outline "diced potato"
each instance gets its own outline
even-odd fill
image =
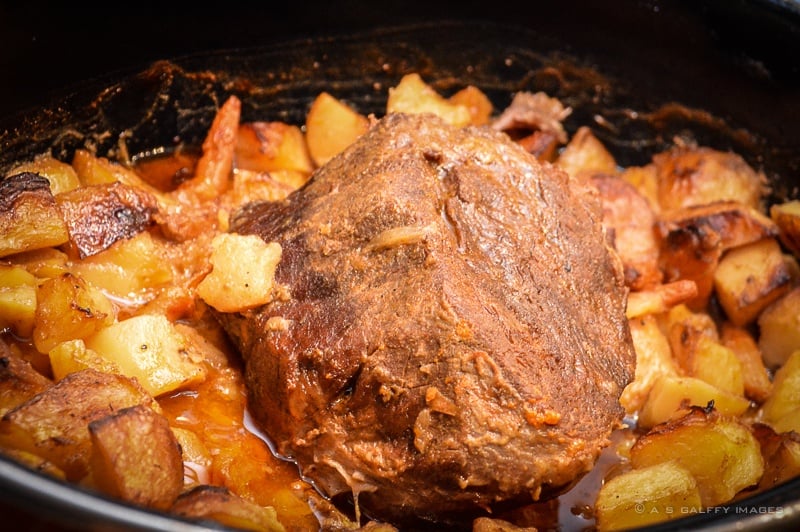
[[[729,250],[722,258],[714,274],[714,285],[720,304],[731,322],[742,327],[754,321],[762,310],[789,290],[792,279],[785,263],[781,249],[776,239],[766,238],[754,243]]]
[[[704,336],[699,338],[696,348],[692,351],[691,358],[685,361],[684,369],[689,376],[695,377],[707,382],[717,388],[738,396],[744,396],[744,378],[741,364],[737,356],[732,350],[718,342]]]
[[[92,479],[95,486],[106,494],[138,505],[165,510],[173,504],[183,488],[183,465],[181,449],[165,417],[144,406],[138,405],[122,409],[110,415],[90,422],[88,426],[92,445],[90,464]]]
[[[85,339],[86,347],[106,359],[114,362],[125,376],[136,378],[145,390],[155,397],[184,387],[202,382],[206,376],[206,370],[202,362],[202,356],[194,351],[181,333],[163,315],[138,315],[113,324]]]
[[[472,116],[467,106],[450,102],[429,85],[416,73],[404,75],[397,85],[389,89],[387,103],[387,113],[407,113],[411,114],[434,113],[448,123],[458,127],[470,124]]]
[[[106,249],[119,240],[129,238],[143,231],[153,223],[153,217],[158,208],[155,196],[141,189],[115,182],[108,184],[86,186],[61,194],[57,199],[57,204],[68,226],[71,247],[80,258],[93,255]]]
[[[275,270],[281,258],[281,245],[275,242],[267,243],[255,235],[226,234],[217,235],[212,242],[213,250],[210,260],[213,269],[200,283],[197,288],[198,295],[210,305],[221,312],[236,312],[267,303],[273,299],[273,281]]]
[[[794,352],[788,359],[785,364],[776,371],[773,380],[773,393],[762,405],[762,413],[764,421],[772,425],[783,420],[783,424],[790,421],[782,419],[788,416],[796,417],[798,426],[800,426],[800,350]]]
[[[693,377],[678,377],[666,375],[656,379],[639,414],[638,421],[639,426],[643,428],[649,428],[661,423],[678,418],[686,414],[691,406],[697,406],[704,407],[713,401],[714,408],[721,414],[735,416],[741,415],[747,411],[750,406],[750,402],[742,396],[732,394],[719,389],[704,381]]]
[[[55,158],[49,154],[43,154],[38,156],[32,161],[22,163],[14,167],[7,175],[11,175],[26,172],[34,173],[46,178],[49,182],[51,192],[54,196],[74,189],[81,185],[76,172],[72,166]]]
[[[259,172],[241,169],[235,169],[232,188],[229,195],[230,201],[230,209],[234,210],[249,202],[256,201],[275,201],[283,199],[299,187],[297,178],[303,175],[286,171],[266,172]],[[285,180],[277,180],[278,176]],[[303,180],[304,183],[307,176]]]
[[[697,296],[697,286],[694,281],[686,280],[680,280],[662,284],[642,290],[629,293],[626,308],[626,316],[630,319],[650,314],[659,314],[667,312],[678,305],[686,305]]]
[[[87,474],[91,444],[88,427],[89,423],[123,408],[141,404],[147,406],[155,405],[152,398],[132,379],[88,369],[71,375],[6,413],[0,421],[0,446],[17,449],[41,456],[63,470],[69,481],[79,480]]]
[[[634,468],[647,467],[673,460],[688,470],[696,480],[703,507],[714,506],[728,502],[741,490],[757,484],[764,472],[764,462],[759,444],[750,429],[737,419],[722,416],[715,412],[708,412],[700,408],[696,408],[684,417],[658,426],[637,440],[631,449],[631,463]]]
[[[706,308],[714,287],[714,280],[713,276],[723,252],[719,239],[713,238],[713,234],[703,232],[692,226],[671,228],[660,223],[656,223],[655,228],[660,240],[659,266],[663,271],[665,282],[673,282],[681,280],[689,280],[695,283],[698,294],[686,304],[693,310],[700,310]]]
[[[584,179],[593,174],[603,174],[616,175],[619,171],[616,161],[613,156],[596,136],[592,132],[590,128],[582,126],[575,133],[558,157],[555,164],[574,177],[580,179]]]
[[[173,433],[180,447],[182,454],[183,466],[184,484],[187,488],[210,483],[209,469],[213,463],[213,459],[208,449],[199,436],[194,431],[176,427],[172,427]]]
[[[47,179],[32,173],[21,173],[0,180],[0,257],[36,249],[58,246],[68,241],[69,236],[66,225],[58,209]]]
[[[753,336],[745,329],[733,325],[728,322],[723,322],[720,334],[720,341],[734,352],[738,359],[742,369],[745,396],[760,403],[767,399],[772,391],[772,382],[770,376],[763,362],[761,352]]]
[[[293,170],[308,176],[314,167],[305,136],[298,126],[288,124],[281,122],[250,122],[239,126],[236,139],[235,154],[235,168],[264,172],[269,172],[277,170]]]
[[[493,105],[490,100],[484,92],[475,86],[470,85],[453,94],[448,100],[453,104],[467,107],[470,113],[472,125],[485,125],[489,123],[493,110]]]
[[[14,265],[0,264],[0,330],[9,329],[21,338],[29,338],[34,328],[37,300],[36,278],[23,267]]]
[[[661,214],[661,208],[658,196],[658,175],[657,168],[652,164],[642,166],[628,166],[622,170],[620,177],[635,186],[639,191],[648,201],[653,212],[657,214]]]
[[[634,380],[624,390],[620,398],[620,403],[629,414],[641,409],[654,382],[662,375],[678,376],[678,369],[674,362],[668,340],[661,330],[656,319],[653,315],[647,315],[630,320],[630,328],[636,355],[636,366]]]
[[[154,196],[161,206],[173,203],[165,194],[142,179],[135,171],[116,162],[110,161],[106,158],[98,157],[83,149],[77,149],[73,155],[72,165],[78,176],[81,185],[85,186],[109,184],[119,182],[127,186],[143,190]]]
[[[749,166],[741,156],[730,152],[723,152],[704,147],[686,146],[677,146],[672,149],[655,155],[652,160],[658,171],[659,197],[663,211],[695,205],[702,205],[720,201],[733,200],[759,210],[766,186],[766,177]]]
[[[800,200],[792,200],[777,204],[773,204],[770,208],[769,213],[772,220],[776,223],[780,230],[779,237],[785,247],[797,256],[800,256]]]
[[[164,286],[173,279],[172,265],[165,259],[166,251],[162,242],[157,240],[148,232],[142,232],[129,239],[118,241],[104,251],[74,263],[72,270],[80,277],[109,294],[123,300],[139,300],[150,291]]]
[[[369,122],[368,118],[332,95],[323,91],[316,98],[312,104],[306,117],[306,138],[309,152],[316,166],[321,166],[351,144],[369,128]]]
[[[783,482],[800,475],[800,435],[796,432],[777,433],[767,425],[756,423],[753,427],[754,434],[760,443],[765,462],[765,469],[758,486],[759,491],[769,489]]]
[[[59,381],[71,373],[90,368],[107,373],[118,374],[122,373],[116,363],[103,357],[91,349],[87,349],[82,338],[63,342],[57,345],[48,352],[54,380]]]
[[[6,344],[0,340],[0,416],[35,396],[52,385],[51,381],[33,368],[29,362],[13,354]]]
[[[44,248],[25,252],[8,257],[8,260],[15,264],[23,267],[39,279],[45,279],[59,276],[67,272],[67,266],[68,256],[63,252],[54,248]]]
[[[717,341],[719,337],[716,324],[711,316],[705,312],[694,312],[685,305],[676,305],[666,314],[664,327],[674,357],[679,366],[689,372],[701,339],[706,338]]]
[[[65,341],[84,338],[113,323],[116,318],[115,310],[108,298],[99,290],[79,277],[68,272],[61,276],[47,280],[39,286],[37,293],[38,303],[35,314],[36,321],[33,331],[33,342],[39,352],[46,354],[57,345]]]
[[[597,527],[598,531],[607,531],[641,527],[685,516],[690,513],[696,513],[702,509],[701,499],[696,480],[688,470],[675,461],[666,461],[626,472],[612,478],[601,486],[595,505]]]
[[[281,532],[285,530],[283,526],[278,520],[274,508],[257,505],[234,494],[226,488],[217,486],[199,486],[180,495],[169,511],[181,517],[191,519],[211,519],[226,526],[238,529],[274,532]]]
[[[772,369],[782,366],[793,352],[800,349],[800,287],[795,287],[763,310],[757,319],[759,332],[758,343],[765,365]]]
[[[0,448],[0,454],[16,461],[17,462],[26,466],[32,470],[43,473],[60,480],[65,481],[66,479],[64,472],[52,463],[38,455],[16,449]]]

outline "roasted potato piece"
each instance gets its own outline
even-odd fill
[[[796,256],[800,256],[800,200],[792,200],[770,206],[769,214],[780,230],[779,237],[782,243]]]
[[[43,154],[34,158],[34,160],[16,165],[7,175],[11,175],[26,172],[37,174],[47,179],[50,185],[51,193],[55,196],[61,193],[72,190],[80,186],[80,182],[74,168],[70,165],[55,158],[49,154]]]
[[[98,157],[83,149],[77,149],[73,155],[72,166],[75,170],[82,186],[87,186],[108,184],[119,182],[130,187],[142,190],[150,194],[157,199],[161,208],[173,203],[166,194],[145,181],[133,170],[116,162],[111,161],[103,157]]]
[[[612,478],[601,486],[595,505],[597,527],[598,531],[607,531],[641,527],[685,516],[689,512],[696,512],[702,509],[700,493],[695,479],[689,471],[676,461],[665,461],[626,472]]]
[[[232,211],[249,202],[256,201],[276,201],[284,198],[302,184],[296,179],[292,182],[286,182],[292,180],[292,175],[302,176],[303,183],[308,176],[303,174],[277,171],[273,172],[259,172],[241,169],[236,169],[234,173],[232,189],[229,194],[230,204],[228,208]]]
[[[69,237],[67,227],[51,192],[48,180],[34,173],[25,172],[7,177],[0,181],[0,257],[31,250],[57,246],[66,243]]]
[[[71,246],[81,259],[109,248],[116,241],[129,238],[143,231],[153,223],[153,217],[158,208],[156,200],[149,192],[117,182],[114,183],[81,187],[62,194],[57,198],[57,204],[67,224]]]
[[[142,405],[122,409],[108,416],[92,421],[88,425],[92,446],[90,464],[92,481],[96,487],[108,495],[139,505],[164,510],[172,505],[180,493],[183,486],[183,465],[181,449],[165,417]]]
[[[29,362],[14,354],[4,342],[0,339],[0,416],[40,393],[52,385],[51,381],[33,368]]]
[[[735,395],[720,389],[698,378],[665,375],[657,378],[653,384],[638,417],[638,425],[643,428],[650,428],[661,423],[679,418],[687,413],[691,406],[705,406],[712,402],[716,410],[724,415],[739,416],[746,412],[750,406],[750,401],[739,395]]]
[[[416,73],[404,75],[397,85],[389,89],[386,109],[387,114],[397,112],[414,114],[426,112],[436,114],[446,122],[455,126],[464,126],[470,124],[472,117],[468,106],[454,103],[445,98],[429,85]]]
[[[234,164],[236,168],[264,172],[270,172],[278,170],[292,170],[303,174],[307,178],[314,168],[306,138],[298,126],[288,124],[281,122],[250,122],[239,126],[236,138],[236,142]]]
[[[766,190],[766,177],[761,173],[756,171],[738,154],[720,151],[705,147],[687,146],[677,146],[669,150],[655,155],[652,160],[658,171],[658,198],[664,211],[696,205],[709,204],[718,201],[732,200],[760,210],[763,196]]]
[[[628,166],[621,171],[620,177],[631,184],[636,187],[640,194],[647,199],[651,209],[656,215],[660,215],[661,211],[660,202],[658,198],[658,172],[656,166],[652,164],[641,166]]]
[[[59,381],[71,373],[90,368],[107,373],[122,374],[121,370],[116,363],[103,357],[94,351],[85,347],[83,339],[76,339],[62,342],[51,349],[48,353],[54,380]]]
[[[674,357],[679,366],[687,370],[692,366],[691,362],[702,338],[707,338],[717,342],[719,336],[716,324],[711,316],[706,312],[694,312],[686,305],[681,304],[672,307],[663,318],[663,325]]]
[[[196,352],[179,330],[162,315],[138,315],[113,324],[84,339],[86,347],[106,359],[114,362],[125,376],[136,378],[145,390],[154,397],[203,381],[207,372],[202,362],[202,355]]]
[[[623,264],[625,284],[635,291],[653,287],[661,283],[662,275],[659,265],[659,245],[654,232],[655,216],[646,200],[633,185],[615,175],[595,173],[589,179],[599,192],[602,203],[603,216],[602,221],[604,227],[613,231],[613,244]]]
[[[713,276],[715,290],[720,303],[728,318],[734,325],[743,326],[749,324],[756,319],[762,310],[789,290],[792,279],[777,240],[773,238],[766,238],[754,243],[729,250],[722,258]]]
[[[310,156],[316,166],[321,166],[342,151],[365,132],[369,127],[369,119],[342,101],[323,91],[316,98],[312,104],[306,117],[306,139]]]
[[[728,502],[743,489],[757,484],[764,472],[764,462],[759,444],[749,427],[735,418],[723,416],[714,411],[709,411],[695,407],[690,413],[681,418],[658,426],[637,440],[630,451],[631,464],[636,469],[666,462],[673,460],[689,471],[696,480],[703,506],[712,506]]]
[[[66,253],[54,248],[43,248],[25,252],[8,257],[9,261],[14,264],[23,267],[39,279],[45,279],[59,276],[68,271],[67,263],[69,259]]]
[[[37,297],[36,278],[24,268],[16,265],[0,264],[0,330],[9,329],[22,338],[29,338],[34,328],[37,303]]]
[[[594,174],[618,175],[619,169],[613,156],[596,136],[592,132],[590,128],[582,125],[576,132],[556,160],[555,164],[574,177],[584,181]]]
[[[88,425],[91,421],[101,418],[121,409],[136,405],[154,406],[154,401],[135,380],[88,369],[70,375],[27,401],[7,412],[0,421],[0,445],[32,453],[48,460],[64,471],[68,480],[76,481],[87,475],[91,446]]]
[[[493,111],[493,105],[485,93],[481,90],[473,85],[469,85],[453,94],[449,99],[450,103],[467,107],[470,113],[471,119],[470,123],[473,125],[485,125],[489,123],[491,115]]]
[[[164,287],[174,278],[173,265],[164,259],[167,255],[166,244],[152,236],[149,232],[142,232],[129,239],[119,240],[106,250],[74,263],[71,269],[76,275],[109,294],[122,300],[132,300],[140,303],[148,298],[153,290]]]
[[[636,366],[634,379],[624,390],[620,398],[620,403],[628,413],[636,412],[642,407],[655,381],[662,376],[678,376],[678,369],[673,359],[668,340],[661,330],[657,321],[653,315],[646,315],[629,320],[632,338],[636,354]]]
[[[272,300],[274,274],[281,257],[281,246],[277,243],[265,243],[260,237],[253,235],[219,234],[212,242],[213,250],[210,259],[212,270],[200,283],[197,288],[198,295],[208,304],[222,312],[236,312],[267,303]]]
[[[793,352],[800,349],[800,287],[795,287],[767,307],[758,315],[757,322],[759,332],[758,347],[761,352],[765,365],[769,368],[774,369],[784,364]]]
[[[63,481],[67,480],[63,471],[56,466],[51,462],[35,454],[16,449],[0,448],[0,454],[6,457],[10,458],[32,470],[40,472]]]
[[[70,340],[88,337],[101,329],[114,323],[116,316],[115,310],[108,298],[99,290],[79,277],[68,272],[58,277],[47,280],[40,285],[37,292],[38,303],[35,314],[35,325],[33,329],[33,342],[39,352],[46,354],[58,344]]]
[[[741,363],[733,351],[719,342],[702,335],[689,356],[684,362],[683,369],[687,375],[701,379],[719,389],[738,396],[744,396],[744,378]]]
[[[626,316],[630,319],[650,314],[662,314],[679,305],[686,305],[697,296],[697,286],[694,281],[686,280],[679,280],[672,282],[658,285],[642,290],[629,293],[626,309]]]
[[[763,405],[761,411],[763,419],[779,432],[793,430],[800,433],[800,351],[795,351],[788,359],[784,365],[775,372],[773,383],[773,392]]]
[[[753,426],[753,432],[760,444],[765,461],[765,470],[758,485],[759,491],[769,489],[783,482],[800,475],[800,434],[793,432],[778,434],[770,426],[756,422]]]
[[[720,331],[720,340],[722,344],[731,349],[738,359],[742,369],[744,390],[745,396],[759,403],[765,401],[772,392],[772,382],[769,374],[763,362],[762,356],[755,339],[746,329],[735,326],[728,322],[724,322]]]
[[[185,493],[181,494],[169,511],[184,518],[195,519],[212,519],[226,526],[238,529],[260,531],[281,532],[285,530],[282,524],[278,521],[276,511],[271,507],[260,506],[233,494],[227,488],[216,486],[198,486]]]

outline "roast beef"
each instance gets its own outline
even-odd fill
[[[303,475],[328,496],[351,492],[370,516],[397,521],[412,516],[435,520],[509,501],[532,500],[554,494],[590,469],[624,414],[617,400],[633,373],[635,358],[625,314],[626,291],[619,259],[610,248],[601,225],[602,214],[596,191],[528,154],[504,134],[485,128],[453,128],[432,115],[391,114],[381,119],[351,147],[316,171],[309,183],[282,201],[249,204],[232,217],[231,230],[281,243],[283,254],[275,276],[284,296],[256,310],[219,316],[244,358],[252,413],[279,453],[296,461]]]

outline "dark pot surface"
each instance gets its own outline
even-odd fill
[[[690,2],[629,1],[501,2],[488,11],[485,3],[442,4],[392,0],[373,6],[352,1],[288,3],[273,8],[229,1],[222,10],[205,10],[189,5],[150,6],[145,3],[127,11],[33,4],[0,8],[0,64],[6,82],[0,84],[0,172],[15,160],[49,149],[64,157],[90,137],[102,153],[113,155],[120,133],[127,132],[131,154],[179,142],[196,143],[202,139],[219,101],[232,92],[244,99],[243,120],[270,119],[301,123],[314,96],[324,89],[352,102],[361,112],[381,112],[387,88],[408,72],[419,72],[443,92],[471,83],[483,88],[500,107],[518,90],[545,90],[576,109],[565,125],[569,131],[589,123],[623,165],[640,163],[667,146],[676,135],[721,149],[734,149],[769,176],[777,197],[798,197],[800,162],[800,8],[796,2],[717,0]],[[26,512],[27,525],[41,520],[82,529],[198,530],[188,524],[102,499],[0,461],[0,499]],[[712,513],[653,529],[770,530],[800,528],[800,480]],[[86,138],[61,134],[77,128]]]

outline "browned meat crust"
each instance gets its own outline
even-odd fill
[[[329,496],[353,490],[370,515],[392,519],[413,515],[434,519],[467,509],[485,508],[499,501],[537,497],[545,490],[566,486],[589,469],[624,413],[617,400],[632,376],[635,359],[624,310],[626,295],[619,259],[609,250],[602,230],[600,204],[593,189],[585,188],[554,167],[542,165],[504,135],[487,129],[454,129],[434,117],[398,115],[384,118],[352,146],[317,172],[307,186],[280,202],[249,205],[234,217],[231,229],[281,243],[284,252],[275,279],[287,288],[289,296],[250,313],[220,316],[244,356],[253,413],[281,453],[296,460],[304,474]]]

